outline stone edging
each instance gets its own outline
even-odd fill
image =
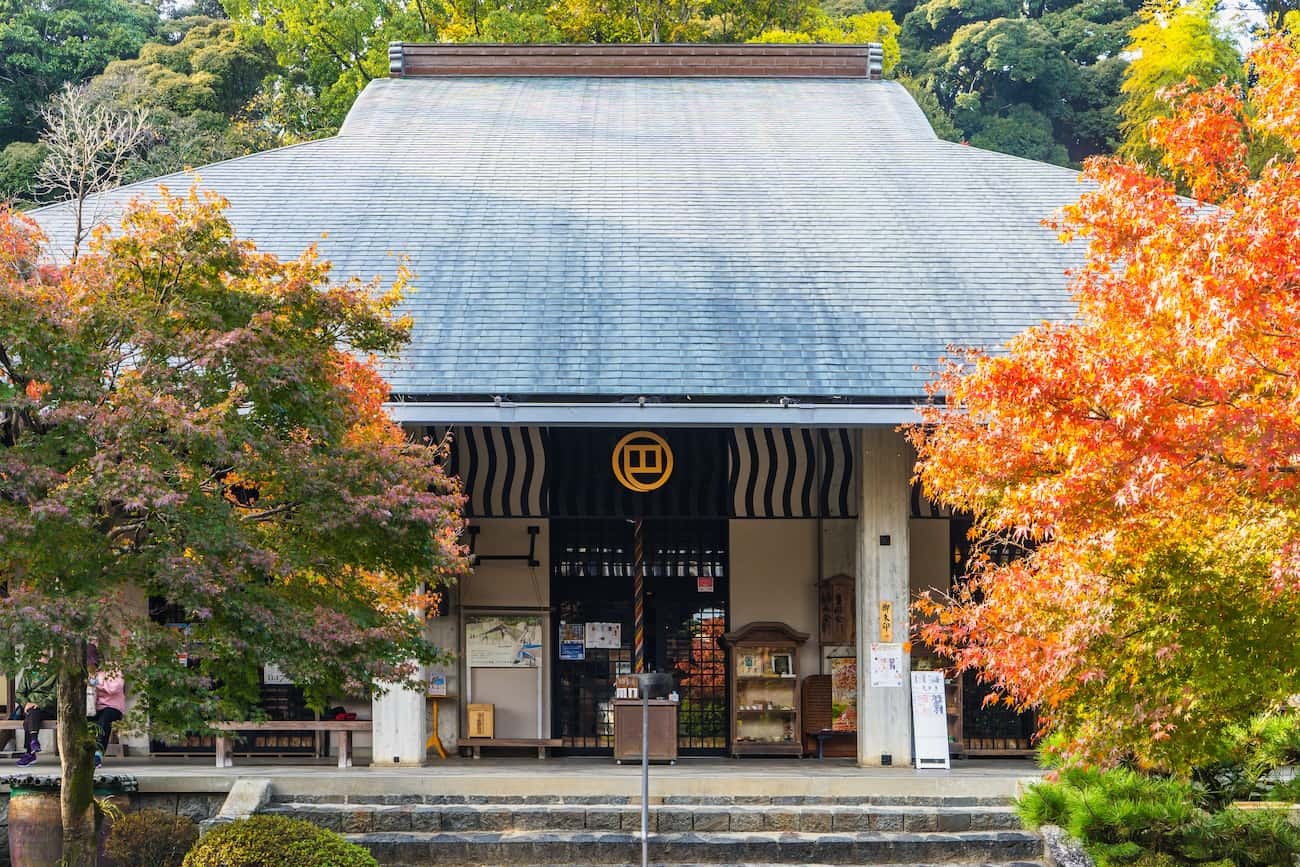
[[[1039,830],[1044,843],[1044,861],[1047,867],[1095,867],[1094,862],[1084,849],[1081,843],[1070,836],[1060,827],[1052,825],[1044,825]]]
[[[53,774],[15,773],[0,776],[0,784],[11,788],[61,790],[61,776]],[[135,776],[124,774],[98,774],[93,777],[93,785],[95,789],[112,789],[118,792],[138,792],[138,782]]]

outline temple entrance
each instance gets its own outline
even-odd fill
[[[613,702],[616,676],[634,671],[634,522],[623,519],[553,519],[551,523],[551,598],[554,608],[552,646],[560,649],[553,663],[552,731],[570,754],[605,754],[613,751]],[[728,629],[728,523],[719,519],[646,519],[642,525],[645,567],[644,647],[646,670],[672,671],[679,696],[678,750],[685,755],[723,754],[726,750],[728,726],[726,653],[716,640]],[[604,636],[612,633],[604,624],[619,624],[618,647],[577,646],[577,636],[586,634],[587,624],[601,624]]]

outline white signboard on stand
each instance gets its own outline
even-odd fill
[[[912,671],[911,676],[915,763],[917,768],[950,769],[949,742],[944,677],[942,671]]]

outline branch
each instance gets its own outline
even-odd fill
[[[254,513],[248,513],[241,516],[241,521],[249,523],[258,523],[268,521],[283,514],[290,514],[297,509],[300,504],[294,503],[288,503]]]
[[[32,379],[18,373],[3,345],[0,345],[0,366],[8,378],[17,385],[24,389]]]
[[[1238,471],[1248,471],[1251,467],[1245,463],[1229,460],[1220,454],[1207,453],[1203,455],[1205,459],[1230,469]],[[1300,473],[1300,466],[1290,465],[1275,465],[1265,467],[1265,471],[1286,475]]]

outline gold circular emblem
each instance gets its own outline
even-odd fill
[[[673,468],[673,456],[670,447],[662,437],[647,431],[637,431],[628,434],[618,441],[613,451],[611,461],[615,477],[625,488],[637,492],[647,492],[655,490],[665,484],[671,475]]]

